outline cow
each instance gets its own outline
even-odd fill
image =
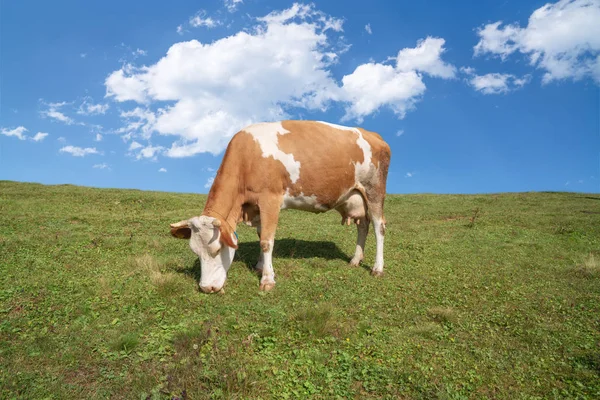
[[[200,290],[206,293],[218,292],[222,290],[238,244],[236,225],[241,222],[257,228],[261,250],[255,269],[262,274],[259,290],[269,291],[276,285],[272,256],[276,230],[281,209],[295,209],[319,213],[335,209],[342,215],[342,224],[356,223],[358,231],[356,249],[349,265],[356,266],[363,260],[366,238],[372,222],[376,240],[376,255],[371,274],[377,276],[383,275],[384,259],[383,255],[385,230],[384,205],[388,169],[391,157],[390,147],[379,134],[360,128],[347,127],[321,121],[286,121],[258,123],[245,127],[234,135],[228,145],[208,195],[204,209],[200,215],[170,225],[172,235],[177,238],[190,239],[189,246],[199,256],[201,266]]]

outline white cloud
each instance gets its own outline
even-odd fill
[[[98,133],[97,133],[94,140],[98,142],[102,141],[103,137],[102,134]]]
[[[405,178],[412,178],[414,176],[414,172],[408,172],[405,174]]]
[[[114,96],[115,100],[122,102],[123,101],[132,100],[139,103],[146,103],[146,90],[147,82],[135,75],[136,69],[130,64],[126,64],[119,70],[110,74],[105,81],[105,84],[107,88],[107,97]],[[147,68],[141,70],[147,70]]]
[[[206,13],[204,10],[200,10],[197,14],[190,18],[189,23],[192,27],[200,27],[213,28],[221,24],[221,22],[210,17],[206,17]]]
[[[228,11],[232,13],[236,11],[238,6],[239,5],[243,4],[243,0],[223,0],[224,4]]]
[[[157,171],[160,172],[166,173],[167,171],[167,169],[163,168],[161,168]]]
[[[132,151],[143,147],[143,145],[135,141],[134,141],[130,144],[129,149],[129,151]]]
[[[181,35],[183,35],[184,31],[183,25],[178,25],[176,29],[176,32]]]
[[[61,108],[70,103],[64,102],[59,102],[55,103],[43,103],[49,108],[40,112],[43,117],[48,117],[57,120],[66,124],[71,125],[75,123],[75,122],[72,118],[67,116],[58,109],[62,109]]]
[[[150,159],[156,160],[156,155],[164,151],[164,147],[160,146],[154,146],[148,145],[140,150],[136,157],[138,160],[144,158],[152,158]]]
[[[441,56],[445,51],[444,47],[445,40],[441,38],[428,37],[418,42],[416,48],[407,48],[400,50],[396,59],[396,69],[400,71],[417,71],[426,73],[432,76],[449,79],[454,77],[456,73],[456,67],[442,61]]]
[[[136,50],[132,52],[132,54],[134,57],[135,58],[142,56],[146,56],[148,52],[142,49],[137,48]]]
[[[402,136],[404,134],[404,130],[400,129],[402,130],[398,130],[396,134],[397,137]]]
[[[86,58],[87,54],[88,53],[80,53],[80,57],[82,58]]]
[[[62,137],[58,137],[57,140],[59,142],[64,143],[66,142],[66,138],[65,138],[61,136]]]
[[[358,66],[352,74],[344,76],[342,80],[344,93],[349,99],[351,103],[347,110],[344,120],[355,118],[360,122],[366,116],[376,111],[383,106],[387,106],[402,118],[413,107],[419,96],[423,94],[426,88],[421,76],[415,71],[408,71],[404,72],[398,71],[393,66],[376,63],[369,63]]]
[[[212,185],[214,181],[215,176],[212,176],[208,178],[206,184],[205,182],[204,188],[210,188]]]
[[[366,32],[370,35],[372,34],[372,30],[370,24],[370,23],[366,25],[365,28]]]
[[[156,122],[156,115],[150,110],[137,107],[135,109],[128,111],[121,112],[120,117],[127,121],[126,125],[118,129],[115,133],[124,133],[131,137],[134,133],[145,139],[149,139],[152,133],[152,130]]]
[[[474,68],[467,67],[460,70],[470,76],[466,79],[474,89],[483,93],[484,94],[495,94],[506,93],[510,91],[515,90],[523,86],[530,81],[531,75],[526,75],[520,78],[512,74],[492,73],[481,75],[476,75]]]
[[[109,104],[95,104],[90,102],[91,98],[85,98],[83,102],[79,107],[76,114],[85,115],[96,115],[105,114],[109,108]]]
[[[505,59],[516,51],[528,56],[530,64],[545,71],[543,78],[544,83],[567,78],[577,80],[590,76],[600,84],[600,22],[600,0],[561,0],[555,3],[548,3],[534,11],[529,18],[527,27],[521,28],[518,23],[502,26],[502,21],[486,25],[478,30],[479,41],[474,48],[475,55],[491,54]]]
[[[64,147],[59,150],[61,152],[68,153],[74,156],[79,157],[83,157],[89,154],[101,154],[96,150],[95,146],[94,148],[83,148],[69,145]]]
[[[16,137],[21,140],[25,140],[26,138],[27,137],[23,134],[28,131],[25,127],[21,126],[18,127],[13,129],[3,128],[0,130],[0,134],[7,136],[12,136]]]
[[[34,141],[36,142],[39,142],[44,140],[48,135],[48,133],[42,132],[38,132],[35,136],[30,139]]]
[[[93,168],[98,169],[105,169],[110,170],[110,166],[109,165],[105,163],[100,163],[102,164],[97,164],[93,165]]]
[[[352,73],[343,77],[340,85],[333,77],[329,68],[347,49],[339,33],[342,29],[342,20],[328,16],[309,5],[294,4],[290,9],[273,12],[259,19],[254,27],[209,43],[202,43],[196,40],[186,41],[172,45],[165,56],[153,65],[138,67],[128,64],[110,74],[105,81],[108,97],[119,102],[133,101],[141,106],[121,114],[126,123],[119,131],[126,139],[138,137],[149,139],[154,134],[173,136],[175,140],[170,147],[159,153],[172,157],[184,157],[203,152],[220,153],[235,132],[252,122],[282,119],[288,117],[287,110],[293,107],[311,110],[326,110],[332,102],[340,102],[346,108],[346,119],[354,118],[359,120],[383,107],[390,107],[401,119],[425,91],[422,74],[447,77],[452,75],[453,67],[441,61],[444,39],[428,38],[419,42],[417,53],[400,52],[403,63],[400,69],[388,65],[373,63],[361,65]],[[411,66],[411,56],[420,60]]]

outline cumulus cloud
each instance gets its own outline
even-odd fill
[[[98,133],[97,133],[94,140],[98,142],[101,141],[102,141],[103,137],[102,134]]]
[[[372,34],[372,30],[370,24],[370,23],[366,25],[365,24],[365,29],[368,34],[370,35]]]
[[[400,50],[396,59],[396,69],[399,71],[419,71],[435,77],[445,78],[447,79],[455,77],[456,71],[455,67],[441,60],[441,56],[445,51],[444,46],[445,40],[441,38],[428,37],[418,42],[416,48],[407,48]]]
[[[153,134],[174,137],[171,146],[155,152],[171,157],[184,157],[203,152],[220,153],[235,132],[253,122],[275,120],[289,117],[288,110],[293,108],[320,111],[324,111],[333,103],[341,104],[346,110],[346,118],[358,121],[383,107],[390,107],[401,119],[425,91],[424,75],[446,78],[454,77],[454,67],[442,61],[444,39],[428,38],[418,42],[415,49],[402,49],[398,55],[399,64],[395,66],[379,63],[362,64],[338,83],[329,69],[348,48],[342,39],[343,21],[327,15],[310,5],[295,4],[291,7],[257,18],[253,27],[210,43],[202,43],[196,40],[185,41],[172,45],[165,56],[153,65],[138,67],[128,63],[105,78],[106,96],[118,102],[135,102],[135,108],[120,114],[126,124],[117,131],[127,140],[135,138],[150,139]]]
[[[214,181],[215,176],[212,176],[208,178],[206,184],[205,182],[204,188],[210,188],[212,185]]]
[[[412,178],[414,176],[414,172],[408,172],[405,174],[405,178]]]
[[[165,168],[161,168],[157,171],[160,172],[166,173],[167,171],[167,169]]]
[[[34,142],[39,142],[44,140],[48,135],[48,133],[42,132],[38,132],[36,135],[31,138],[31,140],[36,141]]]
[[[359,65],[352,74],[344,76],[342,80],[343,96],[350,100],[351,104],[347,109],[345,120],[353,118],[360,122],[366,116],[385,106],[390,107],[401,119],[414,106],[426,89],[423,79],[423,74],[446,79],[455,78],[456,67],[442,61],[441,56],[445,51],[444,47],[445,39],[428,37],[418,42],[416,48],[406,48],[399,51],[395,66],[379,63],[371,63]]]
[[[83,148],[69,145],[64,147],[59,150],[61,152],[70,154],[77,157],[83,157],[90,154],[101,154],[96,150],[95,146],[94,148]]]
[[[0,130],[0,134],[7,136],[12,136],[16,137],[21,140],[25,140],[26,138],[27,137],[23,134],[28,131],[25,127],[21,126],[18,127],[13,129],[3,128]]]
[[[461,71],[468,75],[467,81],[474,89],[483,93],[484,94],[497,94],[506,93],[521,88],[530,81],[531,77],[530,75],[526,75],[520,78],[512,74],[494,73],[490,73],[482,75],[478,75],[475,73],[475,69],[468,67],[464,68],[461,68]]]
[[[403,135],[404,134],[404,130],[402,129],[400,130],[398,130],[396,134],[397,137],[399,137]]]
[[[599,84],[600,82],[600,22],[600,0],[561,0],[555,3],[549,3],[535,10],[530,16],[526,27],[522,27],[517,23],[505,25],[500,21],[483,26],[477,32],[480,39],[474,48],[475,55],[491,54],[504,59],[516,52],[526,55],[531,65],[544,71],[543,82],[547,83],[555,80],[568,79],[578,80],[590,75]]]

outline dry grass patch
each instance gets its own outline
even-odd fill
[[[135,258],[135,264],[138,270],[140,270],[144,275],[148,276],[151,282],[157,289],[159,293],[167,295],[175,293],[178,289],[177,276],[174,272],[163,272],[163,263],[159,262],[156,258],[148,254],[143,255]]]
[[[600,257],[591,253],[584,259],[583,263],[577,266],[575,271],[577,275],[588,278],[600,277]]]
[[[428,310],[428,316],[436,322],[443,324],[456,322],[457,318],[455,311],[449,307],[433,307]]]

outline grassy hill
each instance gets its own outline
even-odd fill
[[[250,270],[259,253],[256,231],[240,224],[238,231],[241,243],[223,295],[206,295],[198,292],[199,262],[186,241],[171,238],[167,224],[201,213],[205,195],[83,188],[69,185],[49,186],[1,181],[0,186],[0,398],[121,398],[125,399],[278,398],[595,398],[600,397],[600,195],[561,193],[530,193],[483,195],[388,195],[386,202],[387,231],[384,278],[373,278],[368,274],[374,260],[374,235],[368,235],[365,267],[347,267],[355,246],[356,228],[341,226],[338,213],[317,214],[283,211],[276,239],[274,263],[277,285],[271,293],[258,292],[259,277]]]

